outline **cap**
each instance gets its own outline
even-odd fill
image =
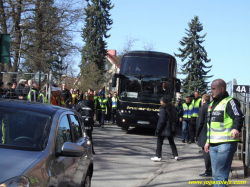
[[[20,78],[19,83],[26,82],[26,80],[25,79],[21,79]]]

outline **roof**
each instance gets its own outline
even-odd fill
[[[52,115],[56,113],[56,111],[61,110],[71,110],[69,109],[53,105],[51,105],[40,103],[26,101],[20,100],[2,99],[0,99],[0,107],[9,107],[18,109],[29,110],[36,112],[44,113],[47,114]]]
[[[111,53],[110,54],[108,50],[107,52],[107,57],[109,61],[113,63],[116,67],[120,69],[120,66],[118,62],[119,62],[119,58],[118,60],[117,56],[113,55]]]

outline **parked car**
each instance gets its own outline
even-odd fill
[[[87,187],[91,186],[91,180],[93,173],[93,159],[92,155],[91,142],[85,132],[84,125],[81,116],[75,111],[65,108],[55,106],[17,100],[9,100],[1,99],[0,102],[0,187],[7,186],[31,186],[50,187],[83,186]]]

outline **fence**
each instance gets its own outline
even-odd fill
[[[237,81],[235,78],[234,80],[227,83],[227,87],[229,95],[230,95],[237,99],[240,103],[241,109],[245,117],[245,118],[242,130],[242,143],[239,144],[237,152],[237,155],[240,160],[242,160],[245,167],[245,176],[249,176],[250,174],[250,149],[249,151],[250,144],[249,123],[249,113],[250,115],[249,106],[249,92],[234,92],[232,88],[237,85]]]
[[[27,89],[29,88],[31,91],[32,87],[32,83],[36,81],[37,82],[39,83],[39,87],[42,88],[44,85],[46,89],[45,94],[46,92],[46,97],[48,98],[47,103],[50,103],[51,93],[52,76],[52,72],[50,71],[49,73],[45,73],[41,72],[33,73],[13,72],[1,72],[2,81],[3,83],[2,88],[3,92],[7,87],[7,84],[10,83],[19,83],[20,80],[23,79],[28,81],[29,80],[30,85],[27,85]],[[17,99],[17,95],[16,97],[14,93],[13,95],[14,96],[9,99]],[[2,96],[0,97],[5,98],[5,94],[1,93]],[[29,92],[29,90],[26,91]],[[13,89],[15,89],[14,87]]]

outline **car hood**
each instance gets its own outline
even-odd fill
[[[36,160],[44,154],[42,151],[26,151],[20,150],[4,149],[0,148],[0,169],[1,173],[0,178],[0,184],[6,180],[10,179],[10,178],[22,175],[29,166],[33,164]]]

